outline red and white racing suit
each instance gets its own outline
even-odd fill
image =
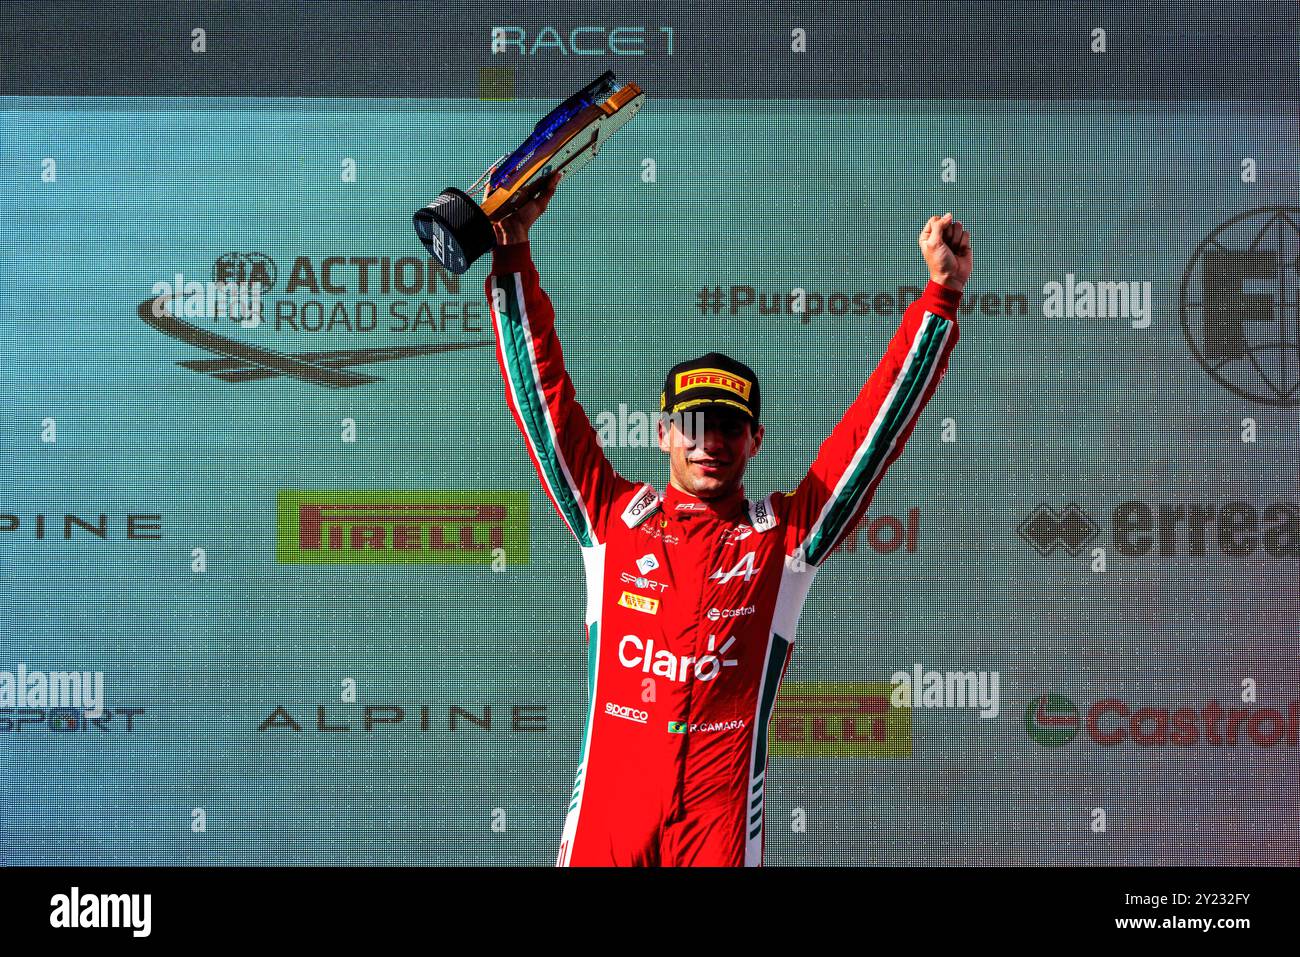
[[[930,280],[919,299],[908,306],[885,354],[794,490],[750,500],[741,488],[722,500],[701,500],[670,486],[662,496],[650,484],[626,480],[609,463],[567,374],[549,297],[541,288],[528,243],[496,248],[486,286],[508,403],[546,492],[580,545],[586,573],[589,706],[576,777],[556,865],[760,865],[762,858],[768,720],[790,655],[804,598],[822,562],[864,514],[888,466],[899,457],[921,411],[934,394],[959,335],[955,313],[962,294]]]

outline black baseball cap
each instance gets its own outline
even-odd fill
[[[711,352],[706,355],[679,363],[669,370],[661,397],[661,412],[667,414],[711,405],[737,409],[755,423],[760,420],[761,398],[757,376],[749,366],[722,353]]]

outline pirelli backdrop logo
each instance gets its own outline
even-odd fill
[[[277,562],[282,563],[347,563],[370,564],[403,563],[528,564],[528,493],[501,491],[322,491],[278,490]]]
[[[811,757],[910,757],[912,753],[911,707],[891,707],[891,685],[887,682],[788,682],[783,685],[775,703],[769,736],[769,753],[778,756]]]

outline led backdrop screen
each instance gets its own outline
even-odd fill
[[[0,853],[13,864],[548,864],[554,861],[588,708],[580,551],[542,490],[505,403],[483,284],[488,258],[458,277],[436,267],[412,231],[411,214],[449,185],[465,188],[563,98],[607,69],[647,91],[646,105],[586,169],[562,184],[531,240],[578,395],[620,474],[665,488],[668,462],[652,440],[664,372],[678,360],[717,349],[747,361],[762,379],[767,439],[744,476],[751,497],[794,487],[928,278],[915,239],[929,215],[951,211],[971,229],[975,263],[947,376],[857,529],[827,561],[811,591],[769,733],[767,864],[1291,864],[1297,862],[1300,562],[1300,199],[1297,164],[1293,9],[1254,4],[1255,27],[1213,4],[1160,7],[1149,22],[1118,7],[902,5],[840,15],[827,8],[771,7],[761,22],[741,11],[521,5],[94,5],[53,13],[24,3],[6,11],[9,74],[0,104],[0,321],[4,322],[1,715],[6,770]],[[261,281],[261,322],[216,313],[197,291],[222,278]],[[153,297],[182,290],[191,311],[155,315]],[[1249,69],[1215,44],[1263,43]],[[33,51],[32,34],[72,39]],[[406,547],[410,527],[439,547]]]

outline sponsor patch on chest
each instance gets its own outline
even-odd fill
[[[657,614],[660,603],[658,599],[625,591],[623,591],[618,601],[618,605],[649,614]]]
[[[628,528],[635,528],[658,509],[660,502],[660,498],[654,487],[647,484],[635,494],[623,512],[621,518]]]
[[[758,500],[752,500],[748,502],[748,512],[751,524],[755,532],[764,532],[776,526],[776,517],[771,506],[770,497]]]

